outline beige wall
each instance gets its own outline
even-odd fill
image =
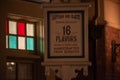
[[[120,29],[120,1],[118,0],[104,0],[104,4],[105,8],[104,10],[105,20],[107,21],[107,25],[110,26]]]

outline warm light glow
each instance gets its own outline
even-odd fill
[[[7,62],[6,64],[7,66],[14,65],[15,65],[15,62]]]
[[[11,65],[15,65],[15,62],[11,62]]]

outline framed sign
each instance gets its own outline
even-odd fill
[[[44,62],[41,64],[45,66],[45,71],[46,75],[50,75],[50,71],[53,71],[58,70],[60,75],[61,79],[65,80],[69,80],[73,78],[74,76],[73,74],[76,69],[79,70],[83,69],[83,73],[84,75],[88,75],[88,66],[92,64],[89,62],[88,43],[88,5],[86,4],[55,4],[45,5],[43,6],[44,10],[44,24],[45,38],[44,36],[45,41],[45,45]],[[71,77],[68,76],[72,75],[71,76]],[[66,74],[65,76],[63,75]]]
[[[88,51],[85,50],[88,50],[88,27],[86,21],[87,20],[86,18],[87,16],[85,11],[82,7],[82,9],[79,8],[75,9],[76,8],[72,9],[63,8],[65,9],[60,8],[62,9],[47,9],[46,12],[46,21],[45,25],[46,29],[46,39],[47,39],[46,41],[47,55],[46,55],[48,59],[61,59],[65,58],[63,59],[78,58],[84,58],[88,55],[85,54],[88,54]]]

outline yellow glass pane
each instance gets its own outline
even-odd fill
[[[9,34],[17,34],[17,28],[16,30],[17,26],[17,23],[14,21],[9,21]]]
[[[18,49],[25,49],[25,37],[18,37]]]
[[[28,27],[26,27],[27,31],[27,36],[34,36],[34,24],[29,23],[28,22],[26,26]]]

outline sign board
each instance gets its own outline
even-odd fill
[[[84,61],[88,60],[88,18],[87,20],[88,15],[87,8],[85,7],[81,7],[77,6],[79,7],[61,7],[55,8],[57,7],[47,7],[45,10],[45,38],[46,40],[45,45],[46,43],[45,52],[45,60],[53,60],[55,59],[61,61],[64,59],[64,61],[67,61],[72,59],[73,62],[73,60],[78,61]]]

